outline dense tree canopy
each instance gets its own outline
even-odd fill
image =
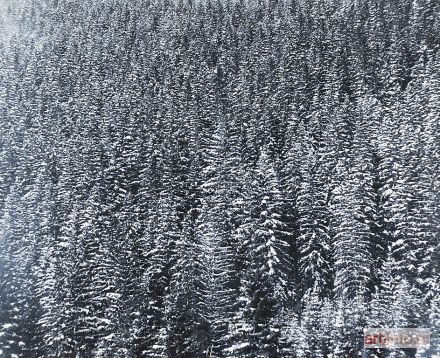
[[[10,358],[53,357],[159,357],[182,358],[215,357],[359,357],[362,349],[363,327],[425,327],[433,330],[430,350],[363,351],[369,357],[440,357],[440,3],[436,0],[89,0],[4,1],[0,3],[0,357]]]

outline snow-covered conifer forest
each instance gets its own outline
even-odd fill
[[[440,0],[0,0],[0,358],[261,358],[440,357]],[[431,328],[431,349],[363,350],[363,329],[369,327],[414,327]]]

